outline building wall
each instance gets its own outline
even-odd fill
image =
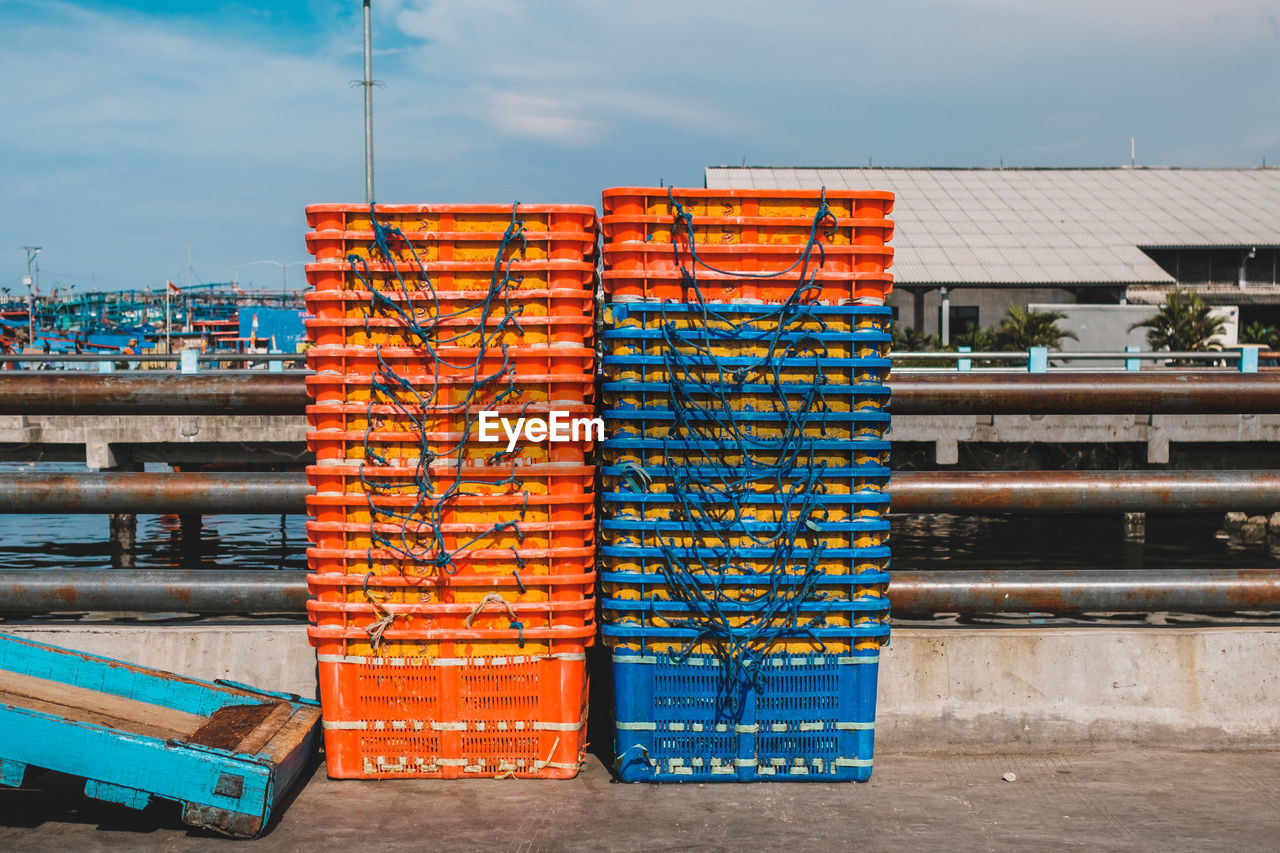
[[[1229,285],[1238,283],[1242,263],[1246,283],[1276,285],[1280,280],[1280,252],[1273,248],[1255,248],[1252,258],[1247,258],[1248,249],[1144,249],[1143,251],[1181,284],[1220,284]]]
[[[1073,292],[1054,288],[984,288],[963,287],[949,289],[951,307],[976,307],[978,311],[978,325],[987,328],[999,325],[1011,304],[1023,309],[1032,303],[1075,303],[1079,301]],[[887,303],[896,309],[897,322],[904,328],[916,327],[914,295],[905,288],[897,288],[888,298]],[[942,297],[938,289],[926,293],[924,300],[923,331],[928,334],[940,335],[939,312]]]

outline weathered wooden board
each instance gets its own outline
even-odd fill
[[[178,801],[186,822],[240,837],[259,834],[271,818],[273,807],[298,779],[316,745],[316,729],[320,716],[319,703],[250,687],[201,681],[0,634],[0,785],[21,785],[28,765],[84,777],[86,795],[142,809],[154,798]]]

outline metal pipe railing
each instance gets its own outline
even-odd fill
[[[1091,351],[1052,351],[1047,351],[1047,358],[1051,360],[1144,360],[1153,361],[1176,360],[1208,362],[1225,361],[1239,361],[1243,354],[1238,350],[1204,351],[1123,351],[1113,352]],[[931,361],[984,360],[1026,361],[1030,358],[1027,350],[1013,351],[952,351],[892,352],[892,359]],[[1259,353],[1263,358],[1270,357],[1270,351],[1264,350]]]
[[[304,572],[275,570],[114,570],[61,569],[57,570],[0,570],[0,615],[79,612],[174,612],[216,615],[247,613],[304,613],[308,594]]]
[[[981,374],[949,373],[904,375],[893,379],[891,411],[896,415],[1039,414],[1272,414],[1280,412],[1280,372],[1244,374],[1206,371],[1150,372],[1128,373]],[[0,415],[301,415],[309,402],[303,374],[251,372],[186,375],[166,372],[107,373],[36,371],[0,371]]]
[[[29,473],[6,475],[4,489],[0,491],[0,513],[133,514],[300,514],[306,511],[305,496],[314,491],[302,473],[228,473],[78,472],[74,473]]]
[[[897,571],[890,585],[891,613],[898,618],[925,618],[941,613],[1042,613],[1047,614],[1183,612],[1208,613],[1280,611],[1280,569],[1132,570],[1102,570],[964,571]],[[153,570],[137,571],[69,570],[1,570],[0,575],[0,616],[77,612],[172,612],[205,614],[272,613],[303,615],[308,594],[304,571]]]
[[[0,353],[0,363],[90,363],[126,361],[141,363],[179,363],[183,357],[181,352],[167,353],[143,353],[139,354],[114,352],[96,353],[52,353],[30,352],[25,354],[11,353]],[[236,362],[306,362],[306,353],[279,353],[207,352],[196,355],[196,360],[203,363]]]
[[[1205,371],[1153,372],[1128,373],[986,374],[959,373],[915,374],[893,378],[891,410],[894,415],[1104,414],[1272,414],[1280,412],[1280,373],[1230,373]]]
[[[1280,471],[1044,471],[976,472],[932,471],[895,473],[889,487],[893,511],[901,513],[1044,513],[1273,511],[1280,507]],[[21,473],[7,475],[0,496],[0,513],[255,514],[299,514],[305,512],[305,497],[313,491],[301,472],[225,473],[82,472],[74,473]]]
[[[1250,470],[1189,470],[1185,471],[1022,471],[1004,472],[936,471],[895,473],[889,487],[893,512],[982,514],[1001,513],[1206,512],[1250,511],[1271,512],[1280,509],[1280,471]]]
[[[1058,615],[1124,612],[1144,613],[1165,611],[1207,613],[1280,611],[1280,569],[1134,570],[901,571],[893,573],[890,588],[891,612],[899,618],[931,616],[938,613],[1042,613]]]
[[[309,401],[302,374],[252,372],[192,375],[164,372],[107,373],[36,371],[2,371],[0,375],[0,415],[302,415]]]
[[[1243,355],[1237,348],[1211,351],[1070,351],[1050,350],[1045,354],[1049,360],[1165,361],[1170,360],[1202,362],[1238,362]],[[120,361],[176,363],[182,359],[181,352],[127,354],[116,351],[93,353],[45,353],[36,351],[24,353],[0,353],[0,363],[96,363],[102,361]],[[976,351],[947,351],[894,351],[890,357],[895,360],[954,362],[960,360],[986,361],[991,360],[1026,362],[1030,357],[1028,350]],[[269,352],[265,353],[221,352],[201,352],[196,358],[202,363],[245,361],[306,361],[306,353]],[[1263,359],[1276,358],[1280,353],[1261,348],[1258,355]]]

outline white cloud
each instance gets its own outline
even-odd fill
[[[602,185],[664,180],[700,183],[703,165],[730,162],[816,165],[850,163],[994,165],[1001,155],[1031,166],[1124,162],[1130,134],[1138,137],[1140,158],[1192,166],[1280,162],[1274,112],[1277,0],[1039,3],[1010,0],[902,1],[872,6],[839,0],[712,0],[627,3],[592,0],[376,0],[374,76],[388,84],[374,92],[379,198],[387,201],[536,199],[596,203]],[[126,286],[160,280],[185,266],[188,243],[205,279],[222,279],[245,260],[304,258],[302,206],[312,202],[363,198],[362,94],[349,83],[361,73],[358,4],[344,3],[328,28],[274,42],[236,26],[92,11],[70,4],[0,4],[1,55],[0,131],[0,281],[22,274],[25,256],[3,246],[46,245],[45,268],[98,272],[98,282]]]
[[[1107,41],[1126,41],[1132,43],[1146,43],[1173,38],[1208,45],[1257,39],[1260,30],[1267,32],[1270,22],[1280,18],[1280,0],[1075,0],[1069,3],[1016,0],[961,0],[961,5],[997,12],[1013,21],[1034,23],[1038,22],[1060,35],[1088,33]]]

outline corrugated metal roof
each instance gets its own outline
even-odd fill
[[[898,283],[1105,284],[1168,284],[1174,281],[1138,247],[1189,248],[1280,246],[1280,169],[950,169],[709,167],[706,171],[706,186],[714,188],[876,189],[895,192],[895,278]]]

